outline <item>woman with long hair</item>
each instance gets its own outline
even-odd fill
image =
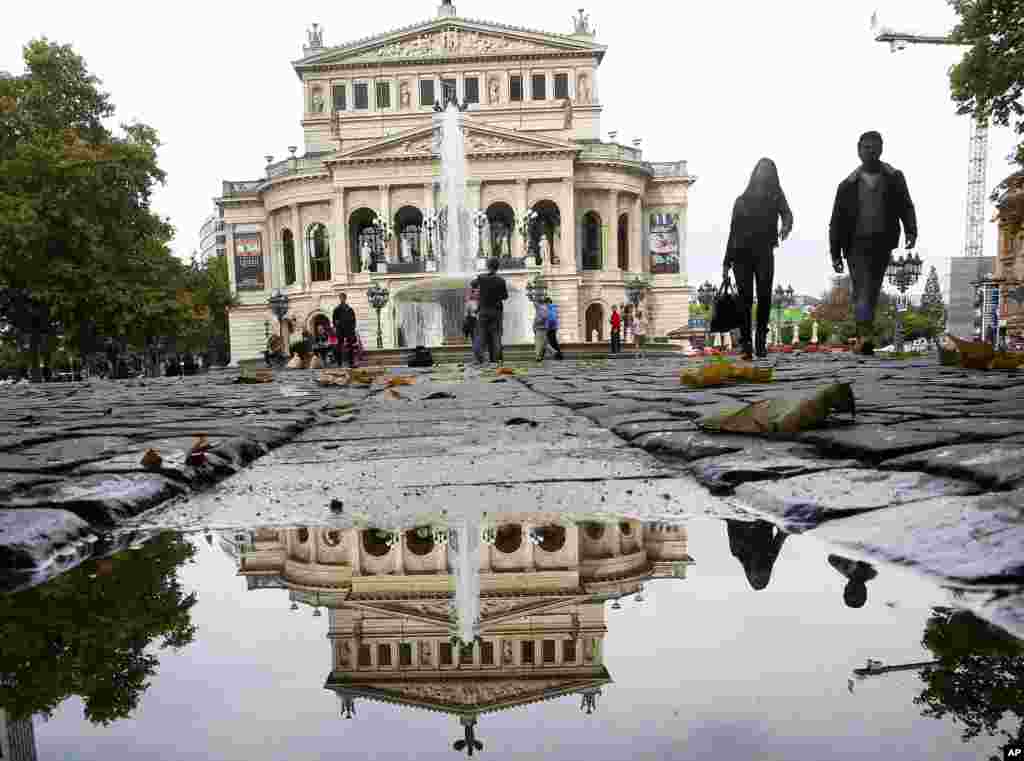
[[[740,329],[743,359],[751,360],[755,349],[751,341],[751,321],[755,279],[757,299],[756,355],[762,358],[767,356],[766,342],[771,306],[774,269],[774,249],[787,238],[793,228],[793,216],[781,187],[776,166],[772,159],[762,158],[757,162],[745,192],[735,200],[729,238],[723,266],[723,279],[732,268],[735,277],[738,297],[745,309]]]

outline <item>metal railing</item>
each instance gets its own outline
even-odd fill
[[[649,162],[648,165],[651,169],[655,177],[688,177],[687,164],[686,160],[677,162]]]
[[[641,162],[642,158],[642,153],[640,150],[612,143],[583,143],[580,159],[606,159]]]
[[[251,194],[258,191],[264,180],[252,180],[250,181],[223,181],[223,196]]]

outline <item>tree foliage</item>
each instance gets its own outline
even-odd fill
[[[922,715],[938,719],[948,717],[963,726],[962,739],[966,742],[984,733],[990,736],[1001,736],[1009,743],[1024,741],[1024,643],[966,611],[937,610],[927,622],[922,644],[932,652],[939,664],[923,669],[920,676],[925,687],[914,703],[923,707]],[[999,726],[1005,720],[1016,720],[1016,729],[1012,733]]]
[[[122,124],[116,135],[104,123],[115,113],[109,95],[99,89],[100,83],[70,46],[54,44],[44,38],[30,42],[23,50],[26,72],[23,76],[0,79],[0,290],[8,295],[0,299],[0,318],[21,333],[30,335],[34,366],[43,336],[58,333],[82,352],[88,335],[114,336],[144,347],[146,337],[192,331],[197,312],[179,294],[203,285],[187,265],[174,257],[168,246],[173,233],[171,225],[151,209],[152,192],[166,177],[157,164],[158,135],[147,124]]]
[[[45,584],[0,599],[0,706],[16,719],[38,714],[49,716],[66,698],[77,695],[84,700],[86,717],[94,723],[105,724],[130,716],[156,672],[159,660],[148,646],[180,648],[192,642],[195,632],[190,612],[197,599],[194,593],[185,593],[177,577],[177,569],[193,557],[196,548],[180,537],[166,532],[140,549],[119,554],[110,559],[90,561]]]
[[[1019,0],[947,0],[960,18],[951,35],[955,41],[968,46],[960,62],[951,68],[949,74],[952,98],[958,107],[956,112],[989,119],[992,125],[1012,127],[1017,134],[1024,138],[1024,107],[1021,103],[1024,85],[1024,5]],[[1021,140],[1008,160],[1024,169],[1024,140]],[[993,201],[1006,186],[1003,182],[993,195]]]

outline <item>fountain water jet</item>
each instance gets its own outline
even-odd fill
[[[453,559],[453,573],[456,582],[455,587],[456,618],[455,625],[456,634],[463,644],[472,644],[479,633],[480,603],[480,528],[479,519],[469,518],[460,523],[450,534],[450,548]]]

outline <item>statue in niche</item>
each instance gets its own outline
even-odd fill
[[[815,344],[819,343],[819,337],[818,335],[819,325],[818,321],[814,321],[812,325],[812,330],[811,343]]]
[[[502,663],[505,665],[510,665],[514,662],[512,643],[506,640],[502,642]]]
[[[563,104],[564,118],[564,122],[563,129],[571,129],[573,125],[573,119],[572,104],[569,98],[565,99]]]
[[[311,99],[313,113],[323,113],[324,109],[324,100],[323,96],[319,90],[314,90]]]
[[[539,245],[539,258],[542,263],[550,260],[550,244],[547,235],[541,235]]]
[[[339,663],[344,666],[350,665],[350,644],[346,641],[342,641],[339,645]]]
[[[364,238],[360,249],[361,271],[364,272],[369,272],[372,258],[371,248],[368,241]]]
[[[577,101],[581,103],[591,103],[591,92],[587,75],[581,74],[578,79],[577,84]]]
[[[411,105],[411,100],[410,89],[408,81],[402,81],[400,84],[400,91],[399,96],[400,108],[403,110],[408,110]]]
[[[488,91],[488,103],[492,105],[497,105],[500,101],[500,87],[497,78],[492,78],[489,80]]]
[[[428,642],[419,642],[419,664],[422,666],[427,666],[431,665],[431,644]]]

